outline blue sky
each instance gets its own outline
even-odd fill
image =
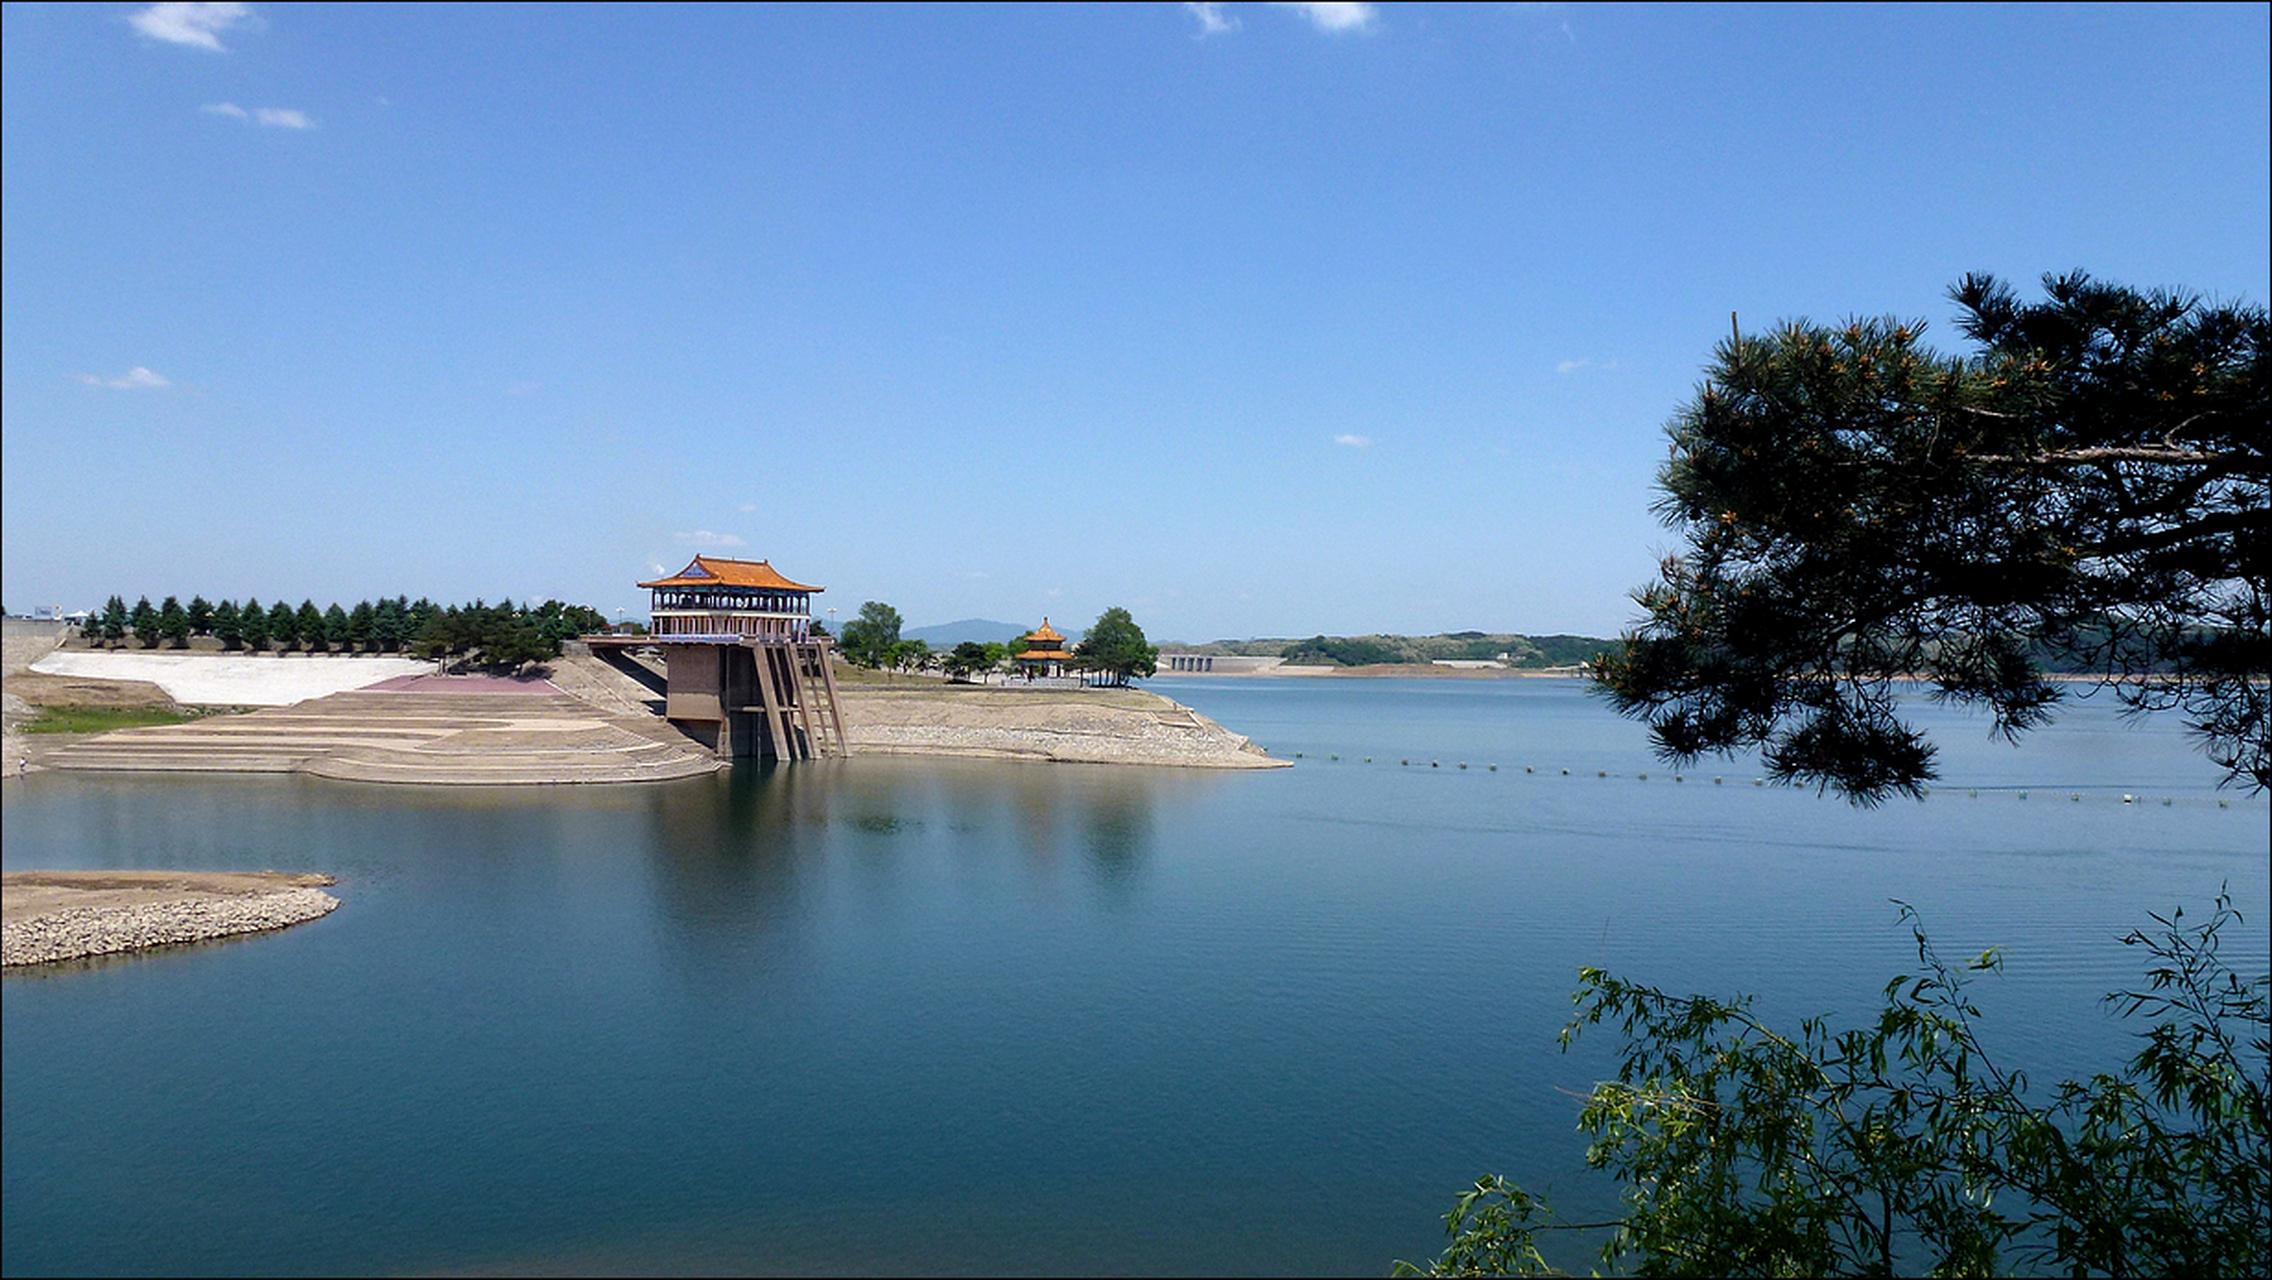
[[[1666,421],[1729,323],[1884,314],[1923,318],[1953,347],[1945,288],[1970,269],[2027,281],[2065,269],[2264,302],[2272,231],[2267,7],[1212,6],[741,8],[9,4],[0,14],[0,587],[11,610],[108,596],[546,598],[641,610],[634,580],[702,551],[770,560],[845,613],[881,598],[917,625],[973,616],[1080,624],[1122,604],[1158,639],[1465,629],[1614,633],[1672,536],[1647,514]]]

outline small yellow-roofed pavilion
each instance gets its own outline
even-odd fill
[[[1020,651],[1013,656],[1020,671],[1029,678],[1038,676],[1051,677],[1067,674],[1073,657],[1067,647],[1067,637],[1054,630],[1045,616],[1042,626],[1020,638]]]

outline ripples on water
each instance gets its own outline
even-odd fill
[[[2129,1042],[2093,998],[2137,977],[2137,958],[2111,941],[2154,909],[2203,909],[2223,882],[2249,915],[2227,954],[2265,965],[2266,803],[2225,793],[2174,727],[2087,705],[2013,751],[1964,718],[1929,710],[1946,776],[1929,801],[1868,811],[1769,786],[1727,761],[1673,779],[1640,736],[1563,681],[1159,681],[1159,688],[1301,763],[1264,775],[874,758],[648,788],[425,792],[298,779],[45,776],[6,785],[6,866],[315,867],[341,876],[338,913],[279,935],[6,979],[3,1261],[8,1272],[518,1269],[999,1272],[1370,1272],[1433,1253],[1449,1195],[1486,1170],[1551,1187],[1582,1213],[1608,1193],[1581,1169],[1575,1101],[1606,1060],[1606,1036],[1554,1053],[1576,967],[1593,962],[1669,988],[1756,993],[1772,1014],[1868,1013],[1885,978],[1916,960],[1888,899],[1914,902],[1952,957],[2004,945],[2010,972],[1982,990],[1993,1045],[2044,1080],[2113,1064]]]

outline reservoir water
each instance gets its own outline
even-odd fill
[[[6,868],[280,868],[333,872],[343,906],[327,919],[271,936],[8,974],[4,994],[0,1262],[8,1273],[515,1271],[921,1273],[1373,1273],[1436,1253],[1450,1196],[1487,1171],[1550,1190],[1565,1212],[1601,1212],[1615,1192],[1584,1169],[1574,1115],[1612,1047],[1600,1030],[1556,1052],[1580,964],[1681,990],[1756,993],[1771,1016],[1869,1016],[1885,979],[1917,959],[1891,900],[1914,903],[1947,955],[2005,947],[2008,972],[1978,987],[1990,1045],[2041,1082],[2116,1064],[2135,1034],[2096,998],[2138,978],[2140,957],[2114,942],[2154,910],[2204,911],[2223,885],[2245,915],[2225,954],[2248,973],[2267,964],[2267,802],[2227,791],[2169,718],[2125,722],[2102,696],[2013,748],[1990,742],[1980,721],[1927,708],[1945,775],[1928,799],[1870,810],[1752,781],[1755,762],[1707,762],[1676,781],[1633,726],[1560,680],[1183,680],[1153,683],[1297,764],[1250,774],[883,758],[740,769],[712,780],[634,788],[410,789],[284,777],[38,775],[4,784]]]

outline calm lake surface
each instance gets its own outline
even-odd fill
[[[1450,1196],[1486,1171],[1550,1189],[1565,1212],[1599,1212],[1615,1192],[1584,1169],[1574,1114],[1612,1046],[1601,1031],[1556,1052],[1580,964],[1683,990],[1756,993],[1771,1014],[1869,1016],[1885,978],[1916,963],[1891,898],[1916,904],[1948,956],[2006,947],[2008,972],[1980,988],[1990,1044],[2041,1082],[2115,1064],[2134,1033],[2095,998],[2137,978],[2140,958],[2113,941],[2153,910],[2203,912],[2225,883],[2247,918],[2226,940],[2238,968],[2266,965],[2269,827],[2265,799],[2226,792],[2169,718],[2126,724],[2102,696],[2013,748],[1989,742],[1979,721],[1928,708],[1945,775],[1929,800],[1872,811],[1752,782],[1756,762],[1708,762],[1676,783],[1633,726],[1561,681],[1185,679],[1152,684],[1298,763],[1254,774],[896,759],[825,762],[646,788],[423,790],[291,778],[40,775],[3,787],[6,868],[275,868],[331,871],[344,905],[329,918],[279,934],[6,977],[0,1259],[9,1273],[555,1271],[1373,1273],[1436,1253]]]

